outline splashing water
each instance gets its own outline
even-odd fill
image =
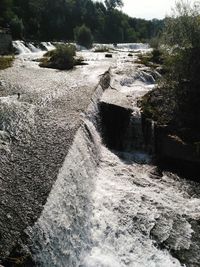
[[[98,116],[97,99],[92,99],[93,109],[87,114],[82,116],[83,121],[77,133],[66,157],[40,217],[33,227],[29,227],[26,232],[30,237],[30,248],[37,266],[66,267],[182,267],[183,253],[190,254],[187,257],[188,267],[197,267],[200,261],[199,250],[198,225],[200,210],[200,186],[196,183],[187,181],[171,173],[158,173],[156,167],[152,165],[150,156],[142,151],[117,151],[111,151],[102,143],[98,127]],[[137,127],[141,127],[140,122],[140,112],[137,106],[137,100],[150,89],[155,81],[152,74],[143,70],[137,70],[133,62],[125,62],[124,53],[114,54],[117,59],[109,63],[112,67],[111,72],[112,79],[111,86],[127,96],[133,106],[133,125],[137,120]],[[66,81],[64,80],[56,93],[43,90],[45,95],[37,104],[46,107],[53,107],[52,100],[59,96],[61,104],[65,96],[65,89]],[[23,108],[24,114],[29,112],[30,121],[22,120],[27,124],[34,125],[34,107],[17,103],[17,108]],[[103,62],[105,56],[92,54],[87,61],[91,63],[97,59]],[[2,98],[2,108],[7,107],[11,100]],[[134,143],[142,142],[138,132],[138,138]],[[73,86],[76,75],[69,90],[75,90]],[[54,72],[56,77],[63,74]],[[34,81],[39,83],[36,89],[41,85],[40,81]],[[26,130],[32,133],[32,128]],[[129,135],[130,140],[135,135]],[[60,152],[55,149],[55,155]],[[67,76],[68,80],[73,79]],[[45,43],[50,48],[50,44]]]

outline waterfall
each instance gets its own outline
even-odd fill
[[[90,121],[85,120],[85,121],[77,133],[71,148],[61,170],[43,211],[42,215],[31,231],[33,246],[33,252],[35,255],[35,261],[39,263],[42,266],[63,266],[78,267],[83,254],[87,250],[90,243],[90,219],[92,211],[91,195],[94,188],[96,169],[99,162],[100,154],[99,146],[100,142],[100,138],[96,131],[96,129]]]
[[[88,107],[86,114],[82,114],[82,124],[77,132],[73,142],[60,171],[56,182],[50,194],[41,216],[33,228],[27,229],[27,232],[30,237],[31,243],[31,247],[35,262],[42,266],[77,267],[81,262],[86,252],[89,251],[91,240],[90,236],[92,209],[91,195],[94,189],[96,171],[100,161],[101,155],[101,139],[96,127],[98,127],[98,100],[102,93],[102,88],[99,84],[96,89],[91,100],[91,103]]]
[[[16,50],[18,54],[24,54],[37,53],[43,51],[41,50],[49,51],[55,49],[55,46],[49,42],[42,42],[38,44],[35,45],[34,43],[21,41],[22,40],[16,40],[18,41],[13,41],[13,46]]]
[[[41,44],[45,49],[45,50],[49,51],[55,49],[55,47],[52,43],[51,45],[51,42],[41,42]]]
[[[13,45],[15,49],[16,49],[19,54],[22,54],[31,53],[31,50],[27,47],[23,41],[22,41],[16,40],[18,41],[13,41]]]
[[[33,46],[35,45],[31,43],[27,43],[27,45],[31,51],[31,52],[36,53],[41,51],[41,49],[40,49],[35,46]]]
[[[137,50],[145,50],[150,48],[149,44],[139,43],[124,43],[122,44],[117,44],[117,48],[122,49]]]

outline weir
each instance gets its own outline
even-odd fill
[[[28,68],[24,67],[26,76],[33,75],[38,78],[31,89],[31,93],[25,89],[27,83],[20,82],[23,104],[8,95],[1,99],[1,105],[14,117],[16,110],[29,115],[23,117],[31,144],[37,141],[33,151],[40,161],[34,161],[28,166],[39,167],[34,177],[41,180],[38,187],[34,187],[36,194],[34,200],[38,200],[35,206],[25,205],[23,209],[24,215],[22,222],[25,222],[17,233],[13,231],[12,226],[16,221],[15,216],[6,224],[7,213],[4,213],[5,219],[4,224],[11,233],[9,237],[1,237],[8,250],[18,244],[23,255],[31,255],[32,260],[30,266],[79,267],[181,267],[185,265],[189,267],[198,267],[200,260],[199,216],[200,212],[200,184],[183,179],[175,174],[167,172],[160,173],[152,162],[150,155],[143,150],[143,142],[140,111],[136,103],[147,91],[152,89],[153,76],[136,65],[133,58],[131,62],[124,60],[124,48],[122,53],[118,52],[102,66],[105,61],[104,55],[96,56],[95,60],[88,61],[91,65],[82,67],[69,74],[65,73],[66,77],[52,70],[38,70],[36,66],[32,67],[27,63]],[[14,148],[10,144],[14,145],[13,136],[21,137],[21,142],[25,140],[22,134],[24,129],[21,121],[19,126],[10,122],[3,125],[10,138],[6,144],[6,148],[15,152]],[[26,199],[31,192],[30,184],[24,179],[19,180],[19,175],[14,176],[20,183],[27,182],[23,189],[23,198]],[[28,158],[24,158],[25,164],[19,160],[20,165],[27,176],[34,182],[30,169],[24,168]],[[31,223],[26,223],[25,219],[30,217],[32,207],[39,209]],[[12,84],[16,84],[16,77],[5,71],[3,75]],[[6,185],[13,182],[7,172],[8,180],[3,181]],[[19,71],[21,62],[17,62],[15,69]],[[52,77],[44,84],[44,78],[48,75]],[[46,146],[40,146],[41,141],[45,141]],[[44,86],[38,89],[42,81]],[[97,87],[96,82],[102,77]],[[65,122],[70,122],[65,129]],[[57,161],[62,154],[62,161]],[[1,170],[7,171],[4,165]],[[14,128],[16,133],[9,131]],[[14,92],[12,87],[8,92]],[[48,185],[48,191],[43,191]],[[42,199],[42,205],[37,204]],[[65,137],[70,133],[71,138]],[[47,112],[50,117],[44,116]],[[39,129],[38,134],[34,129]],[[15,197],[12,188],[11,193]],[[10,201],[10,205],[16,206]],[[4,158],[6,163],[6,153]],[[2,233],[4,229],[0,227]],[[110,70],[105,72],[111,66]],[[25,230],[24,234],[20,235]]]
[[[94,125],[97,123],[95,112],[98,99],[94,99],[87,112],[92,112],[92,117],[83,116],[82,124],[75,136],[73,143],[71,147],[60,171],[56,182],[50,194],[41,216],[32,229],[29,229],[28,234],[30,236],[32,252],[37,265],[46,266],[80,266],[85,254],[88,252],[91,245],[91,224],[90,220],[93,211],[92,207],[91,196],[95,187],[97,168],[100,162],[101,156],[101,139]],[[101,91],[100,86],[97,90]]]
[[[0,125],[2,133],[1,144],[0,148],[1,150],[0,172],[1,182],[0,192],[1,196],[0,243],[0,258],[7,258],[12,250],[17,244],[21,244],[26,237],[23,232],[26,228],[34,223],[40,215],[52,187],[57,178],[58,173],[73,142],[77,131],[82,124],[82,116],[86,111],[90,103],[99,97],[99,93],[101,86],[97,88],[98,81],[103,73],[108,69],[109,65],[95,62],[90,66],[84,68],[80,67],[70,72],[65,73],[47,69],[41,69],[37,66],[37,62],[31,62],[29,58],[34,58],[38,56],[37,52],[28,55],[28,59],[22,61],[21,55],[16,60],[14,69],[8,69],[1,72]],[[88,109],[88,117],[95,113],[92,109]],[[3,136],[8,136],[7,140],[2,140]],[[18,92],[22,97],[18,98]]]

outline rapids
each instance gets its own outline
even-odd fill
[[[62,73],[46,71],[49,81],[42,91],[43,96],[38,105],[48,106],[48,113],[56,108],[52,103],[54,99],[59,98],[59,112],[52,114],[52,119],[55,114],[58,121],[62,115],[62,123],[69,118],[63,115],[67,106],[62,107],[62,101],[67,98],[64,88],[68,78],[68,87],[73,86],[73,81],[86,83],[90,73],[97,67],[96,62],[101,66],[110,68],[111,88],[125,95],[132,105],[132,114],[126,139],[124,152],[108,149],[107,145],[103,142],[101,130],[101,115],[99,109],[99,103],[103,90],[99,83],[93,94],[89,106],[80,112],[81,122],[63,162],[58,171],[57,178],[39,218],[33,225],[26,228],[26,233],[29,237],[28,248],[32,253],[36,266],[51,267],[177,267],[198,267],[200,260],[199,250],[200,246],[199,228],[200,210],[200,187],[198,183],[186,180],[172,173],[166,172],[160,173],[153,163],[151,156],[143,150],[143,142],[140,111],[136,103],[143,95],[154,87],[155,77],[160,75],[134,63],[137,55],[130,59],[125,53],[128,49],[149,49],[148,46],[132,45],[118,45],[112,59],[105,59],[104,54],[97,54],[90,51],[79,52],[92,67],[84,66],[75,73],[64,78]],[[25,64],[24,67],[36,72],[37,67],[35,62],[30,65],[28,57],[26,64],[22,63],[19,56],[17,67],[21,64]],[[55,86],[51,80],[56,77],[59,81],[60,91],[56,90]],[[100,67],[93,78],[96,79],[102,70]],[[48,93],[48,85],[52,86],[54,92]],[[58,149],[55,141],[55,153],[59,153],[60,145]],[[43,80],[42,76],[37,85],[41,84]],[[29,85],[27,83],[23,83],[24,88]],[[37,88],[33,86],[33,91],[37,92]],[[44,128],[43,132],[50,130]]]

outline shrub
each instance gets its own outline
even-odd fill
[[[172,17],[166,20],[164,35],[164,43],[169,45],[170,49],[166,49],[166,56],[165,63],[168,70],[168,74],[165,78],[167,84],[171,84],[171,86],[174,90],[177,108],[177,115],[182,126],[195,128],[199,131],[200,127],[200,108],[199,104],[200,100],[200,80],[199,82],[200,62],[199,60],[200,56],[200,10],[196,3],[193,7],[187,3],[180,2],[176,4],[176,8]]]
[[[164,65],[165,75],[155,90],[143,99],[142,108],[144,112],[147,116],[157,120],[159,122],[168,124],[172,130],[186,140],[191,142],[200,140],[200,82],[199,78],[200,66],[200,8],[196,5],[192,6],[181,1],[182,2],[177,3],[174,12],[171,17],[166,19],[163,37],[164,51]],[[154,50],[152,56],[157,63],[160,56],[158,51]]]
[[[159,67],[157,66],[163,64],[164,57],[163,52],[161,49],[153,49],[152,52],[143,54],[139,54],[138,56],[138,60],[135,62],[137,63],[145,65],[145,66],[154,68]]]
[[[80,26],[82,27],[76,27],[74,31],[75,39],[76,43],[87,48],[91,48],[92,46],[93,41],[93,37],[90,29],[84,25]]]
[[[62,70],[67,69],[67,70],[73,68],[76,63],[75,56],[76,55],[75,48],[73,45],[68,44],[66,45],[60,45],[55,49],[44,54],[44,56],[39,65],[42,67],[53,68]]]
[[[7,69],[5,68],[11,67],[14,60],[14,56],[0,56],[0,70]]]

